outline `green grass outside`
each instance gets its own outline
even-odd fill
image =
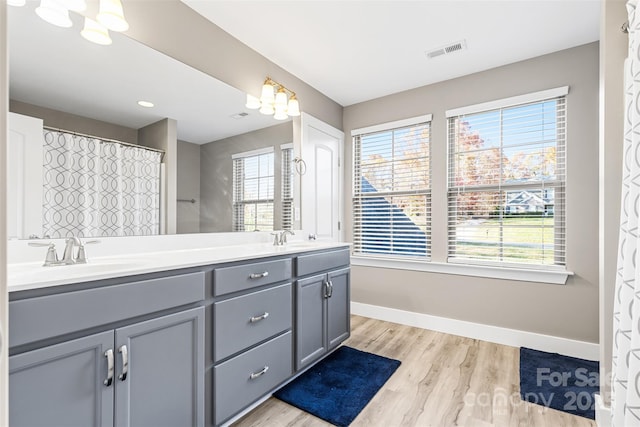
[[[457,256],[475,258],[481,257],[492,260],[501,261],[499,243],[503,242],[503,259],[511,260],[515,262],[554,264],[553,246],[554,242],[554,217],[507,217],[502,220],[502,230],[499,219],[480,220],[476,223],[469,221],[461,222],[456,228],[456,235],[458,242],[456,248]],[[529,243],[533,247],[525,247]],[[548,247],[544,249],[541,244]],[[502,232],[502,240],[500,236]]]

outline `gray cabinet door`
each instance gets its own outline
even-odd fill
[[[350,269],[346,268],[328,273],[328,279],[332,286],[331,296],[327,300],[327,328],[328,350],[335,348],[342,342],[348,338],[350,334]]]
[[[76,426],[80,427],[97,426],[113,426],[113,384],[107,385],[104,382],[108,375],[107,350],[113,349],[114,335],[112,330],[55,345],[12,356],[9,360],[10,369],[9,382],[10,394],[9,398],[10,418],[10,425],[15,427],[24,426]]]
[[[296,281],[296,300],[297,304],[296,311],[296,370],[303,368],[324,354],[327,349],[325,345],[326,341],[325,333],[326,311],[324,307],[325,303],[325,287],[326,275],[323,274]]]
[[[115,412],[116,426],[121,427],[204,426],[204,308],[200,307],[121,328],[116,330],[115,342],[116,364],[116,397]],[[124,354],[125,347],[128,360],[127,376],[122,379]]]

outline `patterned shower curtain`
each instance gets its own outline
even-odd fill
[[[625,111],[624,132],[622,198],[614,308],[614,335],[612,373],[612,423],[614,427],[640,426],[640,264],[640,227],[640,66],[640,15],[636,13],[638,0],[631,0],[626,3],[629,19],[629,44],[628,57],[625,64]]]
[[[161,153],[150,150],[57,131],[44,130],[44,142],[43,234],[53,238],[62,238],[70,236],[85,237],[147,235],[159,234],[160,220],[160,171]]]

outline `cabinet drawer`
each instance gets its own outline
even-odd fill
[[[303,276],[343,266],[350,265],[350,252],[348,248],[344,248],[346,249],[327,252],[314,253],[298,256],[296,259],[296,276]]]
[[[214,295],[217,296],[248,289],[255,287],[287,280],[291,278],[291,259],[280,259],[282,260],[269,261],[256,263],[244,264],[230,267],[218,268],[214,270]]]
[[[215,406],[215,425],[220,424],[273,389],[292,375],[292,335],[290,331],[283,335],[267,342],[247,352],[233,358],[219,365],[214,368]]]
[[[204,294],[205,276],[204,272],[192,273],[139,281],[97,288],[13,301],[9,303],[10,347],[17,346],[41,340],[146,314],[203,300]]]
[[[291,283],[214,303],[214,352],[215,362],[220,360],[279,333],[291,328],[292,318],[292,286]]]

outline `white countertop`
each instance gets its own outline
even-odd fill
[[[214,264],[263,258],[267,257],[341,247],[349,247],[348,243],[328,241],[303,241],[299,240],[290,242],[283,246],[275,246],[270,243],[249,243],[178,249],[173,250],[169,249],[148,252],[138,251],[127,254],[90,257],[87,264],[46,267],[42,266],[42,261],[12,262],[8,263],[8,291],[13,292],[104,279]]]

